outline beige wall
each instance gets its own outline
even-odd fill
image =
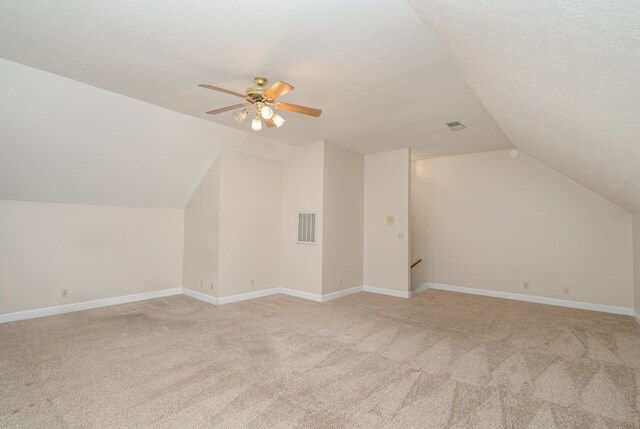
[[[634,290],[635,294],[635,309],[638,315],[640,312],[640,211],[633,214],[633,240],[634,274],[634,280],[635,286]]]
[[[182,281],[183,209],[155,209],[89,205],[0,201],[0,313],[6,313],[180,287]],[[68,297],[62,298],[62,289],[68,289]]]
[[[284,162],[283,177],[282,242],[282,286],[288,288],[320,295],[322,291],[322,276],[323,192],[324,158],[324,141],[295,147]],[[297,244],[297,215],[298,211],[317,211],[317,245]]]
[[[184,247],[183,270],[183,287],[214,296],[217,296],[218,272],[218,238],[220,187],[220,155],[214,160],[185,208],[184,215]]]
[[[410,290],[409,273],[410,258],[409,215],[409,186],[410,172],[409,149],[394,151],[364,156],[364,248],[363,279],[365,285],[407,292]],[[388,227],[385,220],[388,215],[394,216],[394,225]],[[399,238],[400,233],[404,234],[404,238]]]
[[[467,155],[414,161],[412,171],[412,253],[414,258],[423,258],[424,262],[412,271],[414,287],[429,282],[579,301],[590,303],[628,307],[633,300],[631,221],[630,213],[522,152],[517,158],[511,158],[508,150]],[[570,287],[570,295],[563,294],[563,287]],[[529,282],[530,289],[524,289],[523,282]]]
[[[224,150],[221,154],[219,239],[218,268],[218,296],[222,297],[276,287],[280,286],[282,198],[282,175],[283,169],[282,162],[232,151]]]
[[[363,234],[364,206],[364,156],[329,143],[325,143],[324,147],[323,222],[322,293],[326,294],[363,285]]]

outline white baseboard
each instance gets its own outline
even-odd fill
[[[634,315],[636,322],[638,322],[640,325],[640,312],[637,310],[634,311]]]
[[[323,302],[323,295],[314,294],[307,292],[286,288],[280,288],[276,288],[279,290],[275,293],[280,293],[291,296],[299,298],[313,301],[318,302]]]
[[[595,311],[618,314],[629,315],[634,315],[634,309],[631,308],[581,302],[552,298],[514,293],[473,288],[427,282],[416,289],[417,290],[436,289],[485,296],[550,305]]]
[[[322,302],[324,297],[320,295],[313,294],[306,292],[280,287],[276,287],[257,291],[238,294],[222,297],[215,297],[192,290],[183,288],[183,294],[190,297],[216,305],[221,305],[249,300],[279,294],[283,294],[313,301]]]
[[[329,301],[346,296],[363,291],[363,286],[357,286],[351,288],[331,293],[327,294],[321,296],[320,302],[325,302]]]
[[[414,296],[425,291],[429,289],[428,284],[429,283],[425,283],[421,285],[412,290],[412,296]]]
[[[356,287],[324,295],[315,294],[294,289],[279,287],[261,290],[259,291],[240,294],[224,297],[219,297],[217,300],[217,304],[224,304],[243,301],[277,294],[282,294],[312,301],[319,302],[325,302],[345,296],[362,291],[362,286]]]
[[[196,291],[186,288],[182,288],[182,294],[211,304],[217,305],[218,304],[218,300],[216,297],[209,295]]]
[[[252,292],[217,298],[217,305],[243,301],[277,294],[282,294],[312,301],[319,302],[325,302],[345,296],[362,291],[362,286],[356,287],[324,295],[320,295],[293,289],[280,287],[273,288]]]
[[[221,305],[231,303],[238,302],[281,293],[279,288],[273,288],[252,292],[239,294],[223,297],[216,297],[209,295],[187,288],[182,288],[182,294],[214,305]]]
[[[91,309],[169,296],[182,294],[215,305],[220,305],[237,302],[278,294],[282,294],[318,302],[325,302],[363,291],[398,297],[407,298],[411,296],[410,292],[405,292],[388,289],[366,286],[358,286],[351,288],[323,295],[314,294],[293,289],[278,287],[252,292],[223,297],[215,297],[193,290],[185,288],[176,288],[130,295],[83,302],[11,313],[0,314],[0,323],[9,322]]]
[[[217,302],[219,305],[237,302],[258,298],[272,295],[280,293],[282,288],[277,287],[275,288],[265,289],[257,291],[245,293],[238,294],[224,297],[218,297]]]
[[[364,285],[362,289],[363,291],[367,292],[380,294],[390,296],[402,298],[410,298],[412,294],[411,291],[403,291],[390,289],[371,286]]]
[[[11,313],[0,314],[0,323],[16,321],[66,313],[104,307],[163,297],[174,295],[178,295],[182,293],[182,288],[175,288],[162,290],[102,299],[42,308]]]

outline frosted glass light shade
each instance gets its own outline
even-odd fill
[[[270,107],[266,106],[263,106],[261,109],[261,113],[263,118],[269,120],[267,119],[271,119],[273,116],[273,111]]]
[[[242,111],[234,113],[234,118],[237,120],[235,121],[241,122],[247,117],[248,113],[248,111],[244,109]]]
[[[279,128],[284,124],[285,120],[284,118],[277,114],[275,114],[272,119],[276,126],[277,127]]]
[[[262,128],[262,124],[261,120],[259,116],[258,116],[253,119],[251,127],[254,131],[260,131]]]

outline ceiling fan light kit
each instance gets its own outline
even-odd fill
[[[269,107],[267,105],[263,105],[260,110],[262,116],[265,120],[270,119],[273,117],[273,110]]]
[[[239,112],[234,113],[234,118],[237,120],[235,121],[242,122],[248,116],[248,112],[246,108],[244,108]]]
[[[293,86],[281,81],[277,82],[269,88],[265,90],[268,79],[263,76],[256,76],[254,79],[255,86],[248,88],[245,95],[237,92],[224,89],[207,84],[201,84],[198,86],[208,89],[243,98],[247,103],[238,104],[205,112],[208,114],[216,114],[239,109],[243,110],[234,113],[234,118],[239,122],[244,121],[249,114],[249,110],[255,110],[255,114],[250,127],[255,131],[261,131],[263,118],[267,127],[275,127],[279,128],[285,123],[285,119],[274,111],[278,109],[290,111],[316,117],[320,116],[322,110],[288,103],[276,101],[277,98],[293,90]]]
[[[251,128],[255,131],[260,131],[262,128],[262,122],[259,113],[256,112],[256,114],[252,122]]]
[[[277,128],[279,128],[284,124],[285,120],[284,118],[277,114],[274,114],[273,119],[272,119]]]

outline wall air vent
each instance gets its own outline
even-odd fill
[[[459,121],[453,121],[455,122],[450,122],[446,124],[452,131],[456,131],[464,129],[466,127]]]
[[[316,212],[298,212],[298,225],[297,244],[316,244]]]

